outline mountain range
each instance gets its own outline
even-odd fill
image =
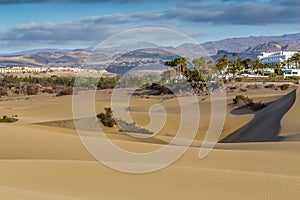
[[[89,57],[88,63],[93,66],[103,66],[109,63],[111,68],[118,67],[131,66],[135,64],[141,63],[145,64],[150,63],[158,63],[176,57],[176,55],[171,53],[173,50],[177,52],[188,52],[195,53],[206,50],[208,55],[212,57],[215,60],[224,54],[230,55],[234,52],[238,53],[240,57],[245,58],[250,57],[255,59],[257,55],[264,51],[266,52],[279,51],[300,51],[300,33],[294,34],[287,34],[279,36],[254,36],[238,38],[229,38],[217,41],[203,43],[199,45],[193,44],[185,44],[175,47],[168,47],[160,48],[158,45],[146,42],[142,42],[128,46],[121,46],[117,48],[98,49],[93,52],[93,56],[101,57],[101,62]],[[87,63],[86,59],[92,51],[92,47],[87,49],[77,49],[73,50],[63,49],[40,49],[0,55],[0,66],[25,66],[48,67],[77,67],[81,66],[85,63]],[[147,49],[141,48],[146,46]]]

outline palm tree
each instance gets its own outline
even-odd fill
[[[248,58],[242,61],[242,62],[245,68],[251,69],[252,68],[253,60],[250,58]]]
[[[229,65],[229,61],[227,56],[225,53],[222,57],[218,58],[216,65],[218,70],[220,73]]]
[[[276,63],[275,67],[274,65],[275,72],[277,75],[281,75],[282,73],[282,64],[278,62],[279,63]]]
[[[240,75],[241,75],[241,71],[245,68],[244,67],[242,59],[238,58],[236,63],[236,67],[239,74]]]
[[[290,66],[293,62],[291,58],[288,58],[286,61],[287,67],[290,68]]]
[[[184,58],[175,58],[175,59],[168,61],[165,62],[164,65],[168,66],[175,69],[176,74],[179,74],[181,77],[181,74],[186,75],[184,76],[188,75],[189,67],[188,69],[187,60]]]
[[[173,60],[169,60],[171,61],[167,61],[163,64],[166,66],[170,67],[175,70],[176,74],[177,73],[176,69],[177,63]],[[169,80],[170,82],[173,78],[171,71],[172,70],[167,70],[170,71],[169,76]]]
[[[235,51],[232,55],[234,58],[234,64],[236,68],[237,59],[238,55]]]
[[[207,65],[208,67],[205,57],[200,57],[202,58],[196,58],[193,60],[194,68],[197,70],[198,74],[198,75],[200,79],[203,78],[203,73],[207,73]]]
[[[252,64],[252,70],[257,72],[255,73],[258,75],[260,71],[263,67],[262,68],[263,64],[259,61],[261,60],[255,60]]]
[[[235,51],[232,55],[234,58],[232,69],[233,75],[234,78],[236,76],[236,72],[239,71],[237,67],[237,59],[238,55]]]
[[[189,69],[188,66],[186,58],[175,58],[175,62],[176,62],[179,68],[179,71],[180,75],[182,74],[183,76],[187,76],[188,74]]]
[[[269,68],[268,64],[266,64],[260,63],[259,68],[263,76],[265,75],[265,69]]]
[[[296,52],[291,58],[291,60],[295,63],[296,63],[298,69],[300,66],[300,52]]]

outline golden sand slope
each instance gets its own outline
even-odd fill
[[[240,142],[265,142],[276,141],[280,140],[279,135],[281,128],[281,120],[283,116],[287,113],[294,104],[296,99],[296,89],[288,94],[273,102],[263,109],[255,113],[255,116],[253,120],[244,126],[228,136],[221,141],[227,143]]]
[[[283,117],[282,122],[282,124],[281,135],[286,137],[286,139],[291,140],[300,140],[300,128],[299,130],[300,125],[299,121],[300,103],[300,91],[299,89],[297,90],[296,99],[295,103],[296,102],[287,114]]]
[[[299,199],[300,177],[300,143],[296,141],[292,142],[228,144],[218,144],[211,154],[203,160],[198,159],[199,146],[190,147],[186,153],[176,162],[169,167],[158,171],[146,174],[129,174],[118,172],[106,167],[97,161],[85,150],[74,130],[65,128],[43,126],[31,124],[42,122],[71,119],[72,117],[70,97],[51,98],[47,96],[38,96],[27,100],[23,99],[0,102],[0,114],[19,114],[20,120],[14,124],[0,124],[0,199],[29,199],[117,199],[217,199],[238,199],[270,199],[274,200],[289,199]],[[158,142],[146,143],[112,132],[110,138],[114,139],[114,143],[122,147],[136,151],[150,151],[164,146]],[[228,113],[227,123],[225,129],[237,129],[251,120],[254,115],[237,116]],[[137,99],[132,102],[133,115],[137,118],[146,115],[142,105],[146,102],[142,99]],[[97,108],[101,112],[104,107],[109,105],[109,98],[105,95],[100,93],[97,100]],[[173,114],[173,120],[176,120],[176,107],[172,99],[163,101]],[[199,140],[206,134],[201,131],[207,124],[203,123],[197,136]],[[165,128],[172,135],[172,123]],[[292,110],[285,116],[289,118],[283,120],[294,120],[294,116],[289,117]],[[159,139],[171,137],[162,133]],[[209,105],[209,101],[200,99],[203,104]],[[154,102],[162,100],[151,99],[146,101]],[[298,97],[293,108],[299,104]],[[136,161],[136,165],[144,164]],[[292,128],[297,130],[297,124]]]

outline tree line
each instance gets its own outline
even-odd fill
[[[162,75],[163,79],[170,81],[171,80],[182,79],[184,78],[192,82],[204,82],[212,78],[214,74],[224,75],[231,74],[234,78],[238,75],[247,74],[251,72],[257,75],[262,75],[264,76],[267,69],[271,69],[275,72],[269,75],[272,76],[277,76],[283,74],[282,68],[285,67],[290,68],[294,63],[299,69],[300,65],[300,53],[298,52],[293,55],[293,56],[283,63],[277,63],[274,65],[268,64],[264,64],[258,59],[254,60],[251,58],[242,59],[236,52],[232,54],[233,59],[231,59],[225,54],[217,59],[216,64],[212,61],[207,61],[205,57],[195,58],[192,63],[194,67],[192,70],[188,67],[188,62],[186,58],[176,58],[172,60],[164,62],[165,66],[171,67],[171,70],[165,71]]]

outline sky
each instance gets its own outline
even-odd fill
[[[14,52],[32,49],[58,48],[63,49],[68,49],[94,47],[100,42],[114,35],[134,28],[153,27],[160,27],[173,29],[189,36],[199,43],[230,38],[253,36],[269,36],[296,33],[300,32],[300,18],[299,14],[300,6],[300,1],[296,0],[254,0],[250,1],[244,0],[168,0],[164,1],[148,0],[54,0],[0,0],[0,53]]]

